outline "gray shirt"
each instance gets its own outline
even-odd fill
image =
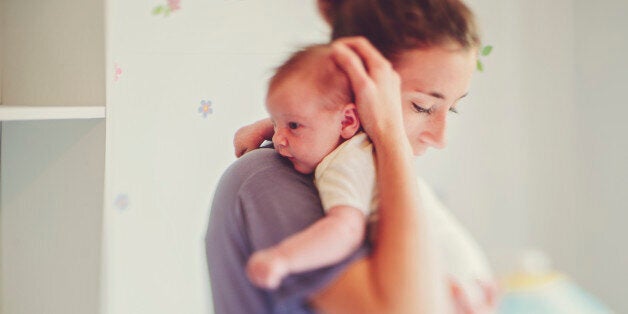
[[[369,253],[367,242],[343,262],[332,266],[303,273],[291,275],[284,279],[277,290],[263,290],[252,285],[246,276],[245,269],[246,263],[253,252],[272,246],[289,236],[304,229],[324,215],[311,175],[304,175],[295,171],[289,161],[281,157],[271,149],[259,149],[247,154],[233,163],[222,176],[214,195],[206,237],[206,250],[215,314],[275,313],[312,313],[312,309],[308,306],[308,298],[329,284],[353,261]]]

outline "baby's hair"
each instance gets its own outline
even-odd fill
[[[269,83],[269,92],[275,88],[286,79],[294,75],[304,78],[309,78],[303,82],[313,82],[316,84],[311,87],[316,89],[320,98],[322,106],[328,110],[338,110],[347,104],[353,102],[353,96],[349,85],[349,81],[345,74],[336,64],[331,56],[331,46],[327,44],[321,44],[307,46],[295,52],[281,65],[276,70]]]

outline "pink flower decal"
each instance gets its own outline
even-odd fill
[[[114,65],[115,70],[114,75],[114,82],[117,82],[122,74],[122,70],[116,62]]]
[[[180,4],[181,0],[167,0],[167,4],[158,6],[153,9],[152,12],[153,15],[159,15],[163,14],[165,18],[166,17],[170,15],[170,13],[180,10],[181,8]]]
[[[168,6],[172,12],[176,11],[180,9],[180,0],[168,0]]]
[[[198,112],[203,114],[203,117],[206,118],[208,114],[213,114],[213,110],[211,107],[212,104],[211,101],[202,100],[201,102],[201,106],[198,108]]]

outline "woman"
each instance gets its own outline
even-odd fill
[[[350,0],[346,1],[319,1],[321,12],[332,26],[334,38],[359,35],[364,36],[338,39],[334,43],[336,62],[347,74],[351,82],[362,123],[373,142],[376,152],[380,198],[380,215],[376,240],[371,251],[366,243],[355,254],[339,265],[320,270],[288,277],[277,291],[260,291],[249,284],[244,273],[246,262],[252,252],[268,247],[304,228],[323,215],[311,177],[295,173],[288,161],[282,159],[271,150],[257,150],[238,160],[224,175],[215,194],[207,237],[207,253],[216,313],[306,313],[312,311],[348,313],[444,313],[450,311],[441,294],[445,291],[435,258],[429,219],[422,205],[412,170],[412,155],[421,155],[429,147],[441,148],[445,146],[446,116],[467,93],[479,43],[471,12],[459,1]]]

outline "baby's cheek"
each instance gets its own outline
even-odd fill
[[[315,168],[315,166],[313,167],[306,162],[298,160],[292,159],[291,160],[291,161],[296,171],[303,174],[310,174],[314,172]]]

